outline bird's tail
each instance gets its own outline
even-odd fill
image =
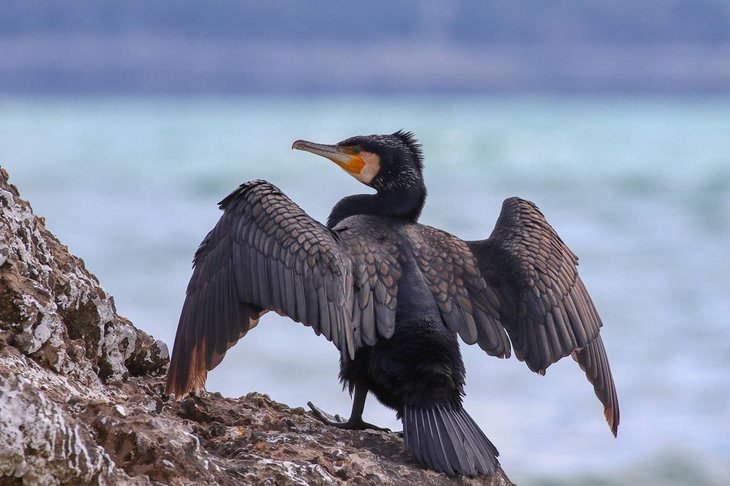
[[[425,408],[406,404],[403,412],[404,442],[407,450],[414,459],[432,469],[451,475],[462,475],[473,476],[479,473],[488,475],[494,473],[499,466],[498,451],[463,408],[459,405],[432,405]]]

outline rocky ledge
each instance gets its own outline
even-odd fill
[[[371,431],[341,431],[321,424],[301,408],[291,409],[255,392],[234,400],[214,393],[175,402],[164,394],[164,376],[168,362],[168,348],[117,314],[113,299],[79,260],[45,228],[44,220],[34,215],[29,204],[20,198],[17,188],[8,183],[8,173],[0,167],[0,484],[269,484],[273,485],[390,484],[436,485],[459,484],[512,485],[501,470],[492,477],[452,478],[419,467],[405,456],[402,439],[395,434]]]

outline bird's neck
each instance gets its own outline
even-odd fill
[[[332,228],[345,218],[355,215],[374,215],[399,219],[416,223],[425,203],[426,191],[424,184],[419,184],[418,186],[407,190],[391,191],[381,191],[371,195],[357,195],[345,197],[337,203],[328,217],[327,226]]]

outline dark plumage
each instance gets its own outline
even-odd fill
[[[372,393],[403,421],[405,446],[413,458],[431,468],[450,474],[491,474],[499,466],[497,450],[462,407],[465,372],[457,339],[479,346],[492,356],[509,357],[511,350],[534,371],[543,374],[549,365],[570,354],[578,361],[603,404],[607,421],[615,436],[619,421],[618,399],[600,334],[601,321],[576,270],[577,260],[533,203],[517,198],[507,199],[490,238],[469,243],[438,229],[417,223],[426,198],[421,150],[412,134],[400,131],[393,134],[350,138],[334,146],[298,141],[292,147],[328,157],[355,178],[375,189],[377,194],[348,196],[336,204],[325,226],[312,219],[272,184],[261,180],[245,183],[220,203],[224,215],[197,250],[173,350],[166,391],[179,397],[204,387],[207,373],[221,361],[227,349],[256,325],[262,314],[272,309],[312,328],[334,343],[341,352],[341,379],[354,395],[352,415],[345,423],[309,404],[322,422],[342,428],[374,427],[361,419],[367,393]]]

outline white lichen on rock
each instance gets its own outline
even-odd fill
[[[22,352],[34,356],[60,373],[82,375],[89,370],[80,370],[75,364],[80,349],[70,349],[64,344],[70,340],[81,340],[85,346],[83,353],[90,358],[98,373],[106,380],[120,380],[129,374],[128,363],[131,357],[138,365],[144,363],[153,367],[157,361],[166,359],[164,351],[147,335],[144,343],[139,342],[140,332],[127,320],[117,315],[112,298],[101,287],[97,279],[85,269],[83,261],[69,254],[66,247],[44,228],[43,221],[35,217],[29,204],[19,197],[16,189],[7,183],[7,174],[3,170],[0,194],[0,240],[3,248],[2,283],[10,291],[2,296],[6,310],[16,318],[8,320],[11,327],[18,330],[14,342]]]
[[[94,480],[110,479],[112,475],[121,479],[126,476],[115,470],[115,464],[103,448],[94,443],[89,429],[69,415],[68,411],[38,388],[38,383],[21,375],[4,377],[0,384],[0,409],[2,413],[0,424],[0,476],[21,477],[26,484],[59,484],[70,481],[88,483]]]
[[[108,403],[129,398],[121,389],[104,385],[104,381],[121,380],[130,374],[129,366],[146,362],[145,372],[162,372],[167,360],[152,338],[134,328],[130,322],[116,315],[112,299],[100,286],[96,278],[86,270],[81,260],[69,254],[65,246],[46,230],[42,219],[35,217],[29,204],[20,198],[16,189],[7,183],[7,173],[0,169],[0,476],[17,477],[30,484],[84,483],[112,478],[116,480],[129,479],[124,470],[117,470],[109,454],[94,439],[96,432],[86,423],[78,419],[69,403]]]

